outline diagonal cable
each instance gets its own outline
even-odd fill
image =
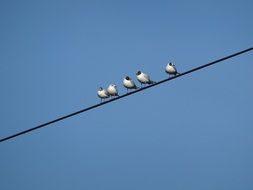
[[[68,118],[79,114],[96,108],[112,102],[134,94],[161,84],[175,79],[202,69],[221,62],[226,60],[240,55],[253,50],[253,47],[246,49],[235,53],[224,57],[219,59],[203,65],[192,69],[177,75],[173,77],[167,78],[165,79],[148,86],[143,87],[134,91],[124,94],[113,99],[97,104],[91,106],[80,110],[75,112],[58,118],[31,128],[17,133],[0,139],[0,142],[6,141],[8,140],[16,137],[30,132],[36,130],[40,128],[46,127],[52,124]]]

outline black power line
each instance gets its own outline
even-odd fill
[[[177,75],[173,77],[168,78],[160,81],[148,86],[146,86],[136,90],[117,97],[109,100],[86,108],[73,113],[63,116],[51,121],[41,124],[37,126],[20,132],[1,139],[0,138],[0,142],[2,142],[30,132],[49,125],[60,121],[89,110],[102,106],[109,103],[131,95],[147,89],[161,84],[168,81],[173,80],[177,78],[204,68],[210,66],[239,55],[243,54],[252,50],[253,50],[253,47],[246,49],[230,55],[211,62],[206,64],[192,69]]]

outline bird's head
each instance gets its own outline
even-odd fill
[[[139,71],[135,74],[138,75],[142,74],[141,73],[141,71]]]
[[[115,86],[117,85],[113,84],[108,85],[111,87],[117,87]]]

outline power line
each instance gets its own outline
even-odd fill
[[[211,62],[206,64],[192,69],[177,75],[173,77],[168,78],[155,83],[151,85],[140,88],[136,90],[117,97],[109,100],[86,108],[70,114],[63,116],[51,121],[41,124],[37,126],[20,132],[6,137],[1,139],[0,138],[0,142],[6,141],[8,140],[16,137],[30,132],[49,125],[60,121],[76,115],[96,108],[112,102],[134,94],[152,87],[159,85],[168,81],[173,80],[177,78],[191,73],[204,68],[218,63],[245,53],[250,51],[253,50],[253,47],[246,49],[227,56]]]

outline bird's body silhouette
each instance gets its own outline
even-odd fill
[[[156,81],[152,81],[149,76],[149,75],[146,74],[146,73],[139,71],[136,73],[137,79],[141,84],[141,85],[144,84],[144,85],[147,84],[154,84],[155,82]]]
[[[108,92],[111,97],[119,96],[118,93],[117,86],[114,84],[110,84],[107,89]]]
[[[123,80],[123,86],[127,89],[127,93],[129,89],[138,89],[138,88],[135,84],[133,80],[128,76],[126,76]]]
[[[165,69],[165,72],[169,74],[169,77],[173,76],[177,76],[175,75],[180,74],[179,72],[178,74],[175,64],[171,63],[168,63]]]
[[[98,96],[101,100],[101,102],[106,99],[109,98],[110,95],[109,94],[105,88],[104,90],[101,86],[98,90],[97,94]]]

